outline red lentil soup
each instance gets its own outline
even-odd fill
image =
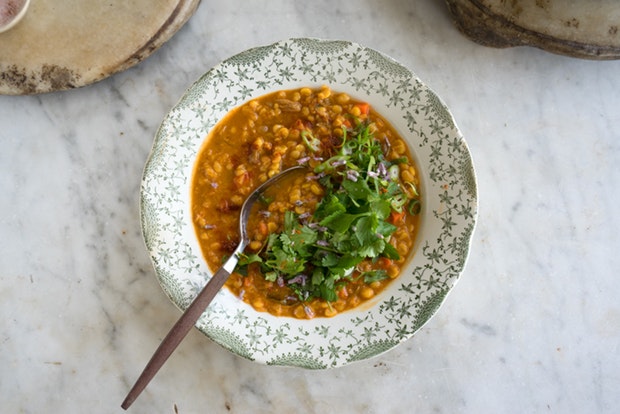
[[[230,111],[211,131],[198,155],[192,183],[191,208],[194,225],[202,252],[210,269],[215,272],[239,242],[238,224],[240,209],[248,194],[270,177],[293,165],[307,165],[307,169],[279,183],[266,194],[264,202],[257,203],[249,221],[248,232],[251,240],[242,260],[245,264],[237,268],[225,285],[231,292],[258,311],[295,318],[330,317],[355,307],[379,294],[399,273],[412,253],[418,227],[419,179],[413,159],[405,142],[389,124],[366,103],[324,86],[316,89],[306,88],[279,91],[256,98]],[[406,201],[388,213],[382,208],[380,229],[390,228],[389,236],[375,229],[377,239],[372,242],[385,249],[382,254],[355,260],[353,266],[334,280],[329,274],[330,263],[335,266],[347,260],[335,260],[328,247],[319,252],[324,268],[318,278],[327,280],[330,290],[322,297],[297,289],[317,282],[317,268],[310,263],[297,274],[289,272],[287,278],[266,268],[267,259],[250,260],[261,257],[266,248],[275,248],[283,243],[278,238],[288,226],[289,235],[280,239],[287,240],[306,231],[311,235],[314,248],[319,250],[328,243],[320,237],[342,226],[342,216],[352,217],[356,214],[343,213],[337,224],[326,217],[321,222],[307,223],[308,219],[320,209],[330,210],[326,198],[336,203],[345,196],[331,194],[332,188],[323,180],[327,171],[347,163],[345,142],[361,124],[368,144],[380,146],[384,164],[372,157],[367,171],[352,170],[344,165],[340,173],[350,184],[343,193],[358,191],[362,173],[368,181],[390,181],[390,187],[376,192],[386,194],[395,188],[400,192],[394,197]],[[360,231],[367,223],[358,221],[350,230],[361,240]],[[352,200],[351,208],[359,208],[359,201]],[[367,217],[367,212],[356,215]]]

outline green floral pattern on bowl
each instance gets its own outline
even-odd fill
[[[415,334],[439,308],[463,271],[468,254],[477,215],[477,192],[475,174],[469,150],[449,111],[440,99],[409,70],[380,52],[350,42],[313,39],[290,39],[267,46],[251,49],[230,58],[210,70],[194,83],[162,122],[144,171],[141,193],[141,220],[144,238],[160,284],[167,295],[180,309],[185,309],[211,276],[199,249],[190,216],[189,191],[196,155],[209,131],[229,110],[251,99],[276,90],[327,84],[333,89],[367,101],[386,118],[406,139],[415,156],[420,172],[423,205],[421,223],[413,257],[400,276],[369,304],[333,317],[308,320],[281,318],[257,312],[223,288],[196,324],[197,328],[218,344],[242,357],[265,364],[295,366],[312,369],[336,367],[373,357],[391,349]]]

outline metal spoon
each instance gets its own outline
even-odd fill
[[[229,277],[238,263],[239,257],[249,242],[246,225],[253,205],[265,191],[269,187],[292,172],[306,168],[301,166],[296,166],[283,171],[269,179],[252,192],[245,201],[241,208],[239,228],[240,232],[240,242],[233,253],[224,264],[213,276],[200,292],[171,329],[153,355],[136,382],[121,405],[126,410],[132,404],[159,370],[195,324],[199,318]]]

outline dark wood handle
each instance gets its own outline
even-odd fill
[[[142,373],[134,385],[121,405],[123,409],[129,408],[185,337],[194,325],[230,276],[230,272],[225,267],[231,266],[222,266],[214,275],[196,297],[180,318],[171,329],[159,346],[144,369]]]

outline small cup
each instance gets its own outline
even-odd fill
[[[7,31],[15,26],[25,16],[31,0],[0,0],[0,33]]]

